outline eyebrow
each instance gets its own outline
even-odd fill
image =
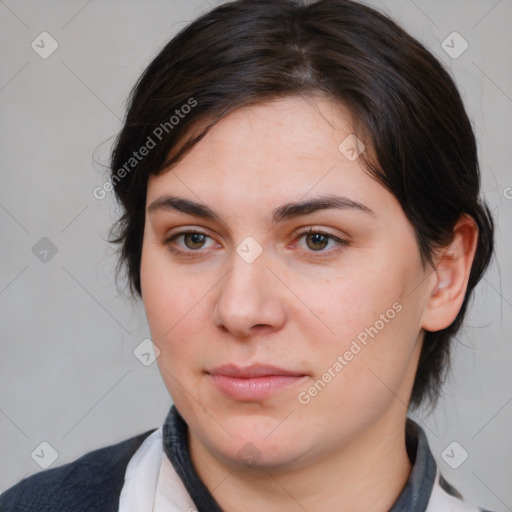
[[[273,224],[301,216],[306,215],[322,210],[330,209],[353,210],[363,212],[370,215],[376,215],[370,208],[359,202],[342,196],[325,195],[312,199],[287,203],[278,207],[273,210],[272,219]],[[152,202],[148,209],[148,214],[160,210],[180,211],[189,215],[223,223],[222,220],[216,212],[206,205],[188,199],[167,195],[159,198]]]

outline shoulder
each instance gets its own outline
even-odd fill
[[[465,502],[463,497],[451,484],[446,481],[438,470],[436,477],[436,480],[432,491],[426,512],[439,512],[443,511],[450,512],[492,512],[472,505]]]
[[[117,511],[119,495],[123,484],[126,467],[131,457],[140,446],[146,437],[157,429],[153,429],[115,444],[89,452],[74,461],[55,468],[45,470],[24,479],[0,495],[0,512],[51,512],[70,511],[77,512],[93,510],[100,511]]]

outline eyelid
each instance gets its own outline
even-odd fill
[[[294,244],[303,237],[308,234],[319,234],[327,237],[337,243],[337,247],[335,247],[329,250],[313,251],[304,251],[306,252],[314,257],[318,257],[318,258],[331,256],[334,252],[343,248],[349,245],[348,240],[339,236],[333,234],[329,232],[322,228],[314,226],[309,226],[305,228],[301,228],[295,232],[294,237]]]
[[[329,236],[333,238],[335,238],[342,239],[338,236],[333,234],[328,231],[327,232],[327,228],[323,228],[319,226],[305,226],[307,227],[298,228],[295,232],[295,236],[310,233],[317,233]]]
[[[197,228],[188,228],[166,235],[163,242],[165,244],[169,244],[181,236],[193,234],[199,234],[211,239],[211,241],[215,239],[208,233]],[[189,250],[185,252],[200,252],[198,251]]]

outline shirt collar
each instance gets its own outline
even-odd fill
[[[427,438],[422,428],[411,419],[407,417],[406,428],[406,449],[412,465],[412,471],[405,486],[389,512],[425,512],[434,486],[436,475],[436,464],[429,447]],[[198,512],[223,512],[199,477],[193,466],[188,449],[188,427],[174,405],[170,409],[163,426],[163,439],[164,451],[194,502]]]
[[[389,512],[409,512],[412,510],[419,512],[424,512],[426,511],[435,481],[437,467],[429,446],[425,432],[418,424],[411,419],[407,417],[406,428],[406,447],[408,455],[412,465],[412,470],[408,480],[404,488]]]

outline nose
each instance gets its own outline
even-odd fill
[[[248,338],[256,333],[271,332],[278,330],[283,326],[286,320],[285,292],[283,284],[268,267],[269,262],[264,251],[255,261],[248,263],[236,253],[233,256],[232,268],[220,282],[217,300],[213,309],[213,322],[219,328],[230,333],[237,338]]]

